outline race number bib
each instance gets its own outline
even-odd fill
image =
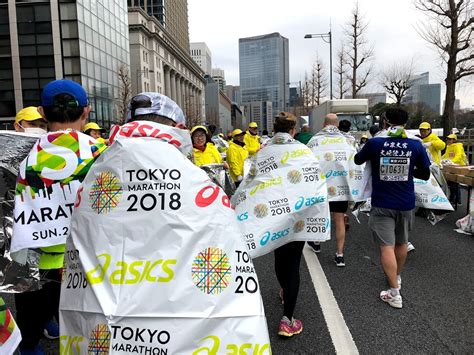
[[[380,168],[379,172],[380,176],[380,180],[385,181],[408,181],[410,162],[410,158],[380,157]]]

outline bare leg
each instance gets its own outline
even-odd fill
[[[397,280],[397,272],[398,268],[397,265],[397,259],[395,255],[395,246],[380,246],[380,255],[382,267],[387,277],[389,284],[391,288],[399,288]],[[406,256],[406,244],[405,246],[405,258]]]
[[[336,246],[337,250],[336,251],[337,253],[342,255],[344,253],[345,235],[346,233],[344,217],[344,213],[339,213],[333,212],[332,215],[333,221],[335,226],[336,234]]]
[[[397,275],[401,275],[401,273],[405,264],[407,256],[407,244],[396,244],[394,250],[395,254],[397,263]]]

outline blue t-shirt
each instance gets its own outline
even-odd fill
[[[375,207],[385,208],[403,211],[411,210],[415,208],[415,197],[413,177],[414,168],[425,170],[430,168],[430,161],[424,148],[420,140],[402,138],[380,137],[376,137],[369,140],[355,157],[356,164],[361,164],[367,161],[371,161],[372,171],[372,195],[371,204]]]

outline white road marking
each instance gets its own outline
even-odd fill
[[[337,354],[359,354],[357,347],[348,328],[343,316],[322,268],[317,257],[311,249],[306,245],[303,252],[311,277],[312,281],[320,303],[325,320],[327,324],[330,335]]]

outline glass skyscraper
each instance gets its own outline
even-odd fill
[[[0,121],[12,121],[17,111],[24,107],[40,105],[41,90],[51,80],[65,78],[78,82],[87,90],[92,107],[90,120],[96,121],[101,125],[107,127],[116,121],[115,99],[119,96],[119,82],[117,72],[122,65],[129,69],[129,49],[127,4],[125,0],[105,0],[101,1],[89,0],[30,1],[0,0]]]
[[[242,104],[247,106],[252,102],[263,102],[270,101],[274,112],[283,111],[287,110],[289,99],[289,40],[278,33],[264,35],[239,39],[240,88]]]

